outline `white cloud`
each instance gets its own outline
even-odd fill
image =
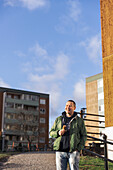
[[[28,73],[30,74],[34,73],[33,74],[37,73],[35,74],[41,73],[38,75],[42,74],[41,75],[46,72],[47,75],[47,72],[51,72],[50,64],[51,66],[52,64],[51,65],[52,61],[52,58],[49,57],[47,52],[46,49],[45,49],[40,45],[38,44],[40,43],[36,43],[35,45],[28,49],[29,50],[25,53],[27,54],[23,54],[23,52],[15,52],[16,54],[22,56],[20,57],[24,57],[24,60],[27,60],[27,62],[24,62],[22,65],[22,71],[27,73],[28,75]]]
[[[80,79],[74,86],[74,97],[75,101],[79,102],[80,103],[84,102],[85,100],[85,81],[82,79]]]
[[[22,71],[25,72],[31,72],[32,70],[32,66],[30,62],[27,62],[23,64]]]
[[[44,67],[42,66],[34,68],[35,72],[38,72],[36,73],[40,72],[41,73],[46,71],[47,72],[51,71],[51,68],[47,65]]]
[[[69,72],[68,67],[69,60],[68,56],[64,55],[66,54],[61,53],[57,58],[55,66],[55,70],[56,78],[61,79],[63,79],[65,76],[66,74],[67,76],[68,70]]]
[[[43,75],[39,76],[38,73],[30,73],[29,77],[30,81],[37,82],[39,84],[41,84],[41,86],[44,84],[48,85],[46,84],[49,83],[54,83],[54,82],[63,80],[68,73],[69,69],[68,71],[69,67],[68,69],[68,56],[66,56],[66,55],[62,53],[58,55],[55,62],[54,61],[54,66],[52,68],[52,73],[50,74],[44,73]]]
[[[26,88],[30,90],[36,91],[44,93],[49,93],[51,97],[51,106],[55,111],[55,109],[57,110],[58,105],[60,101],[61,95],[61,87],[62,83],[66,77],[69,72],[69,64],[68,66],[69,61],[69,57],[63,53],[61,53],[55,57],[54,56],[54,61],[52,66],[51,64],[51,60],[52,57],[48,55],[47,51],[38,44],[37,44],[32,48],[30,48],[30,52],[32,52],[40,58],[37,63],[35,60],[30,61],[23,65],[24,69],[24,70],[28,77],[28,82],[24,84],[24,88]],[[42,64],[42,61],[41,61],[46,55],[46,59],[49,58],[51,59],[49,60],[45,60],[47,61]],[[44,69],[47,69],[50,71],[48,72]],[[40,74],[40,70],[41,68],[42,72]],[[32,58],[28,58],[29,60]],[[49,70],[48,68],[50,66]],[[30,65],[31,63],[31,67]],[[29,70],[30,68],[30,72]]]
[[[4,0],[4,5],[5,5],[13,7],[17,5],[17,1],[13,0]]]
[[[73,19],[75,22],[78,21],[79,17],[81,13],[81,9],[80,4],[78,0],[70,0],[68,1],[69,9],[69,17]]]
[[[102,60],[101,47],[101,40],[99,36],[100,35],[96,35],[94,36],[89,39],[85,41],[80,43],[80,45],[84,46],[88,56],[91,61],[96,64],[99,63],[97,64],[101,64]]]
[[[8,87],[6,88],[11,87],[6,83],[4,82],[2,78],[0,78],[0,87]]]
[[[27,9],[33,10],[40,7],[44,7],[46,5],[46,1],[44,0],[20,0],[23,4],[23,6],[29,8]]]
[[[20,51],[14,51],[14,55],[15,54],[20,57],[26,57],[26,55]]]
[[[29,49],[31,52],[35,53],[36,56],[42,57],[46,57],[47,55],[47,51],[43,48],[37,43],[35,46]]]
[[[45,7],[47,5],[48,1],[49,0],[4,0],[4,5],[13,6],[11,7],[17,6],[21,6],[29,9],[30,10],[34,10],[41,7]]]
[[[59,21],[60,19],[59,25],[58,23],[55,27],[56,31],[60,32],[61,33],[74,32],[75,30],[75,26],[74,24],[78,22],[82,11],[81,10],[80,2],[77,0],[70,0],[66,1],[66,3],[67,7],[66,5],[67,9],[67,10],[61,17],[60,15]]]

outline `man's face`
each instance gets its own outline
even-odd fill
[[[71,116],[73,115],[74,111],[76,108],[76,107],[73,102],[68,101],[66,104],[65,109],[66,113]]]

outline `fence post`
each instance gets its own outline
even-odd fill
[[[104,147],[104,155],[106,159],[108,159],[107,149],[107,145],[106,140],[107,142],[107,137],[104,133],[103,139],[105,140]],[[105,170],[108,170],[108,161],[109,160],[105,160]]]

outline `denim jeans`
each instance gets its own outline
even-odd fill
[[[56,169],[59,170],[67,170],[67,162],[69,162],[70,170],[79,170],[79,166],[80,154],[78,151],[75,151],[71,153],[67,152],[64,152],[56,151]]]

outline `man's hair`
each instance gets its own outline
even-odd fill
[[[71,100],[68,100],[68,102],[73,102],[74,106],[76,106],[76,105],[75,101]]]

